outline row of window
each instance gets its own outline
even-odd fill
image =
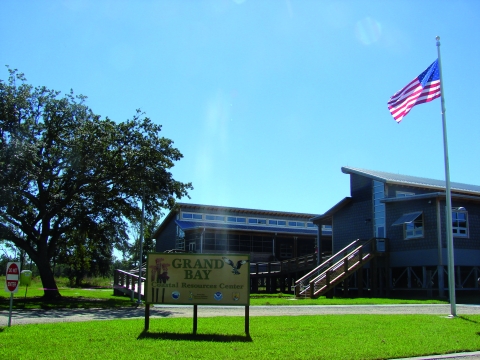
[[[315,228],[316,226],[313,222],[297,221],[292,221],[273,219],[258,218],[231,216],[216,215],[210,214],[190,213],[182,212],[181,217],[182,219],[193,220],[200,220],[213,221],[235,223],[254,225],[284,226],[292,227]],[[322,225],[322,231],[331,231],[332,229],[331,225]]]

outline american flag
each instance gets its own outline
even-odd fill
[[[392,96],[388,102],[388,107],[392,115],[397,123],[400,123],[404,116],[408,114],[412,107],[416,105],[431,101],[441,96],[439,68],[437,59],[422,73],[403,88]]]

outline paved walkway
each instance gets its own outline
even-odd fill
[[[285,316],[341,314],[429,314],[447,317],[450,313],[450,306],[441,304],[431,304],[429,305],[351,305],[287,306],[250,306],[249,310],[250,316]],[[71,309],[49,310],[13,310],[12,315],[12,325],[43,323],[122,319],[143,319],[145,315],[144,306],[137,308],[101,309]],[[193,317],[193,306],[169,305],[156,305],[151,308],[150,318],[157,318],[188,317]],[[246,308],[235,306],[204,306],[198,305],[198,317],[237,316],[244,316]],[[457,305],[457,315],[480,314],[480,305]],[[6,326],[8,322],[8,311],[2,311],[0,315],[0,326]]]

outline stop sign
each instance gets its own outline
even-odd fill
[[[9,262],[7,265],[5,291],[9,292],[14,293],[18,291],[19,280],[20,274],[20,263],[16,262]]]

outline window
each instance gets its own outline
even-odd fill
[[[391,225],[394,226],[398,226],[402,225],[404,229],[404,239],[407,239],[423,237],[424,233],[423,228],[423,212],[414,212],[412,213],[404,214]]]
[[[225,217],[224,216],[216,215],[205,215],[205,219],[211,221],[225,221]]]
[[[228,223],[229,222],[246,223],[246,218],[242,217],[228,216],[227,219]]]
[[[311,222],[307,222],[307,227],[310,228],[314,228],[317,226],[315,224]]]
[[[468,213],[464,210],[453,210],[452,213],[452,226],[453,236],[456,237],[468,237]]]
[[[416,219],[409,223],[405,223],[404,228],[405,235],[405,239],[423,237],[423,215],[419,215]]]
[[[249,224],[260,224],[258,225],[266,224],[266,219],[249,218],[248,221]]]
[[[296,227],[305,227],[305,222],[293,221],[289,221],[288,224],[289,226]]]
[[[413,196],[416,194],[412,192],[398,191],[396,191],[396,196],[397,198],[402,197]]]
[[[278,220],[270,219],[269,221],[268,219],[268,224],[271,225],[286,226],[286,221],[284,220]]]
[[[185,219],[202,220],[202,214],[190,213],[182,213],[182,218]]]
[[[329,235],[333,234],[332,233],[332,225],[322,225],[322,234]]]

